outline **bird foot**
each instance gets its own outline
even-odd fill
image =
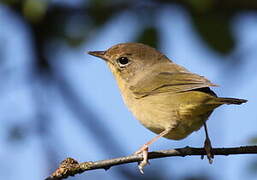
[[[212,147],[211,142],[209,138],[207,138],[204,143],[204,148],[206,152],[207,159],[208,159],[210,164],[212,164],[213,163],[214,155],[212,151]],[[203,160],[204,156],[203,154],[201,158],[202,158]]]
[[[144,174],[144,170],[143,170],[146,165],[149,164],[150,164],[148,160],[148,149],[149,149],[147,145],[146,144],[142,146],[139,150],[134,153],[135,154],[137,155],[142,154],[143,158],[143,160],[138,163],[138,167],[141,174]]]

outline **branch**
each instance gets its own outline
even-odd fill
[[[143,160],[143,159],[142,155],[129,155],[131,156],[126,156],[117,158],[98,161],[93,162],[91,161],[80,163],[79,163],[75,160],[71,158],[68,158],[61,162],[60,166],[59,167],[52,175],[45,179],[46,180],[60,180],[68,177],[69,176],[73,176],[77,174],[82,173],[86,171],[97,169],[103,169],[108,170],[110,167],[134,162],[139,162]],[[163,150],[159,151],[149,152],[148,157],[150,159],[162,158],[166,157],[179,156],[183,157],[187,156],[196,155],[202,155],[200,156],[206,155],[205,148],[200,148],[186,147],[184,148],[173,149],[167,150]],[[257,154],[257,146],[240,146],[242,147],[224,148],[213,148],[212,151],[214,155],[224,155],[247,154]]]

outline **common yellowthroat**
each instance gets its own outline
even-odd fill
[[[100,58],[106,61],[118,84],[122,96],[125,103],[137,119],[147,128],[158,135],[142,146],[136,153],[142,153],[144,159],[139,165],[139,169],[143,174],[143,168],[148,162],[147,158],[149,146],[161,137],[175,140],[179,140],[185,138],[193,132],[199,130],[203,125],[206,133],[206,139],[204,145],[210,164],[213,158],[211,143],[208,134],[206,123],[208,118],[214,109],[224,104],[242,104],[248,100],[231,98],[220,98],[209,88],[213,86],[217,86],[204,77],[197,74],[192,73],[185,68],[174,63],[163,54],[155,49],[146,45],[139,43],[121,43],[113,46],[105,51],[90,51],[89,54]]]

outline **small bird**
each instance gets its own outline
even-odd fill
[[[211,142],[208,134],[206,122],[208,118],[214,109],[224,104],[242,104],[248,100],[231,98],[223,98],[219,97],[209,88],[213,86],[217,86],[204,77],[189,71],[185,68],[176,64],[160,52],[150,46],[139,43],[122,43],[113,46],[105,51],[90,51],[89,54],[100,58],[106,61],[116,80],[125,103],[136,118],[147,128],[158,135],[142,146],[135,154],[142,154],[143,159],[138,166],[142,174],[144,166],[148,164],[148,150],[149,146],[162,137],[174,140],[180,140],[185,138],[193,132],[199,130],[203,125],[206,136],[204,146],[208,160],[211,164],[213,157]]]

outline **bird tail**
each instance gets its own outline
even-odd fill
[[[229,104],[227,105],[232,104],[234,104],[239,105],[243,103],[246,103],[248,101],[244,99],[230,98],[217,98],[218,102],[222,104]]]

